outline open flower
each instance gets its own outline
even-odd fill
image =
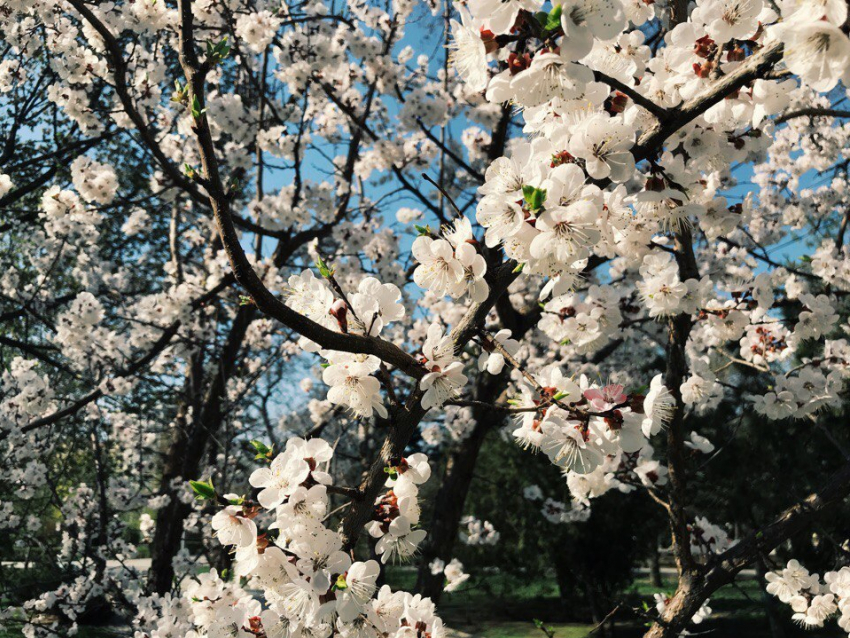
[[[645,398],[643,406],[645,415],[642,428],[645,436],[649,437],[655,434],[673,418],[676,404],[674,398],[662,381],[662,375],[658,374],[652,379],[649,391]]]
[[[479,29],[475,26],[469,13],[464,7],[460,5],[459,10],[463,23],[451,20],[451,31],[453,39],[449,46],[452,51],[450,57],[452,65],[470,89],[476,92],[485,91],[490,77],[487,62],[487,51]]]
[[[600,40],[609,40],[619,35],[625,26],[625,12],[621,0],[555,0],[553,4],[561,6],[561,25],[566,35],[561,45],[561,55],[572,60],[579,60],[591,51],[594,37]]]
[[[222,545],[234,545],[238,547],[248,547],[256,542],[257,534],[257,527],[253,520],[244,516],[241,506],[227,506],[212,517],[211,525]]]
[[[265,509],[273,509],[279,505],[303,483],[310,474],[310,466],[305,460],[286,454],[277,455],[268,468],[259,468],[250,475],[249,482],[254,487],[263,488],[259,493],[257,499]]]
[[[376,589],[377,579],[380,573],[380,567],[377,561],[371,560],[364,562],[354,562],[346,573],[337,580],[338,594],[336,610],[341,620],[345,622],[350,622],[363,611],[372,598]]]
[[[508,33],[515,23],[520,11],[524,10],[534,13],[543,5],[543,0],[469,0],[469,6],[475,16],[485,16],[488,28],[495,34]]]
[[[551,409],[540,425],[543,436],[539,447],[550,459],[554,463],[566,471],[574,471],[580,474],[586,474],[591,472],[602,462],[602,455],[586,440],[580,422],[564,420]]]
[[[385,564],[393,560],[404,561],[414,555],[418,549],[418,545],[425,539],[426,531],[419,529],[415,530],[411,529],[411,523],[407,517],[399,516],[390,523],[388,532],[380,538],[375,547],[376,553],[381,556],[381,562]]]
[[[489,195],[482,198],[477,207],[476,217],[478,222],[486,229],[485,236],[485,245],[491,248],[498,245],[503,240],[516,234],[524,224],[524,212],[519,205],[503,196]]]
[[[436,239],[426,236],[419,236],[412,245],[412,253],[419,265],[414,272],[414,281],[421,287],[430,290],[439,295],[448,294],[465,276],[464,267],[455,257],[452,245],[446,239]]]
[[[824,20],[815,20],[804,22],[795,20],[775,27],[778,37],[784,44],[784,60],[789,70],[798,75],[802,81],[816,91],[824,92],[833,89],[845,71],[850,61],[850,39],[836,26]]]
[[[428,409],[442,406],[445,402],[459,394],[461,389],[466,385],[468,379],[463,373],[463,364],[458,361],[454,361],[444,368],[435,367],[420,380],[420,389],[426,391],[421,401],[423,408]]]
[[[332,404],[348,406],[357,416],[369,418],[375,411],[380,416],[386,418],[388,414],[380,395],[380,382],[371,374],[379,368],[379,361],[374,357],[368,357],[366,361],[359,361],[356,355],[348,355],[346,352],[344,356],[334,357],[333,363],[323,370],[323,381],[329,386],[328,399]]]
[[[634,144],[635,132],[631,127],[614,118],[607,118],[601,114],[588,119],[577,129],[570,142],[570,150],[575,156],[585,160],[587,173],[594,179],[610,178],[613,182],[622,183],[632,178],[635,168],[635,160],[630,150]]]

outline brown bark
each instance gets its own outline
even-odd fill
[[[770,524],[752,533],[699,569],[693,578],[680,580],[679,586],[661,619],[646,632],[643,638],[673,638],[679,635],[702,604],[719,588],[732,582],[739,572],[773,550],[779,545],[796,534],[802,532],[813,520],[846,501],[850,492],[850,463],[847,463],[835,473],[821,489],[786,510]]]
[[[659,588],[663,587],[663,583],[660,560],[660,553],[656,543],[653,547],[651,556],[650,569],[650,584],[654,587]]]
[[[428,530],[428,537],[421,554],[417,580],[416,591],[438,603],[445,583],[443,573],[432,574],[429,565],[436,557],[448,564],[453,557],[453,552],[466,500],[473,478],[478,456],[487,434],[493,427],[501,423],[502,417],[494,412],[475,406],[473,410],[474,427],[470,434],[449,457],[435,501],[439,506],[435,508]],[[477,393],[486,398],[488,394]]]
[[[200,357],[195,357],[187,381],[186,392],[187,398],[178,410],[175,437],[167,453],[160,485],[161,493],[169,495],[170,500],[157,514],[155,533],[151,546],[152,562],[147,589],[161,594],[170,591],[174,577],[173,559],[179,550],[183,534],[183,526],[192,509],[191,504],[184,503],[171,486],[176,481],[183,485],[190,480],[199,479],[200,464],[211,438],[219,429],[226,415],[223,406],[227,383],[235,369],[239,353],[248,328],[256,316],[256,309],[251,306],[242,306],[237,313],[208,389],[203,391],[203,367]],[[187,420],[188,406],[192,406],[192,418]]]

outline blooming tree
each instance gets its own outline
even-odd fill
[[[421,519],[420,489],[431,477],[431,463],[410,444],[453,437],[460,443],[439,492],[465,494],[485,430],[502,424],[518,445],[559,467],[573,500],[569,505],[531,489],[547,520],[579,524],[609,490],[648,495],[668,516],[678,576],[676,593],[659,598],[647,637],[676,636],[709,614],[708,597],[747,567],[839,505],[850,492],[850,460],[834,427],[850,365],[845,299],[850,286],[846,201],[850,112],[841,109],[850,62],[845,1],[677,0],[471,0],[455,3],[176,1],[111,2],[14,0],[0,8],[4,46],[0,74],[4,114],[0,202],[4,209],[2,406],[0,410],[4,527],[20,548],[39,550],[40,511],[58,511],[60,583],[3,614],[23,619],[29,636],[54,634],[56,613],[73,623],[105,601],[131,611],[139,636],[442,636],[445,630],[430,597],[378,587],[382,565],[423,553],[420,577],[460,588],[468,575],[450,552],[460,524],[467,544],[497,544],[498,524],[463,517],[463,498],[436,502],[434,540]],[[767,421],[804,420],[835,445],[839,461],[817,491],[739,539],[703,517],[689,487],[720,445],[688,427],[690,418],[730,403]],[[840,612],[847,630],[847,568],[817,579],[794,562],[768,585],[809,626]],[[125,562],[136,551],[123,526],[136,515],[153,561],[147,578]],[[186,531],[199,531],[212,571],[185,583],[198,555],[180,545]],[[433,61],[421,46],[420,21],[444,25],[445,41]],[[737,386],[743,371],[759,378],[760,390],[743,397]],[[803,255],[802,265],[784,264],[789,236]],[[276,426],[280,406],[308,408]],[[243,449],[253,439],[254,466]],[[76,473],[84,457],[93,471]]]

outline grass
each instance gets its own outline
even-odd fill
[[[567,620],[587,615],[578,602],[571,608],[560,600],[556,586],[552,579],[543,577],[533,583],[521,583],[497,573],[484,574],[472,579],[460,590],[443,596],[438,609],[447,626],[453,630],[449,636],[479,638],[547,638],[535,624],[535,619],[540,619],[555,638],[598,638],[594,625]],[[772,638],[765,610],[760,582],[745,579],[740,584],[725,587],[715,593],[710,602],[714,613],[699,628],[697,633],[722,637]],[[666,581],[660,589],[651,585],[646,578],[635,580],[623,595],[622,610],[615,617],[615,638],[639,638],[645,631],[644,620],[628,609],[640,609],[643,603],[654,606],[652,595],[660,590],[670,592],[675,588],[673,580]],[[782,622],[785,638],[839,636],[839,632],[834,620],[820,632],[804,632],[790,623],[791,610],[780,604],[777,609]],[[113,627],[81,627],[77,638],[125,638],[133,634],[125,629]],[[387,581],[395,589],[413,590],[415,574],[412,570],[389,568]],[[0,638],[18,638],[22,635],[20,629],[8,627],[0,630]]]
[[[596,638],[599,634],[592,623],[567,622],[569,619],[588,615],[585,609],[566,609],[552,580],[545,577],[532,584],[520,584],[496,573],[481,579],[471,579],[469,586],[451,594],[445,594],[439,603],[439,612],[446,624],[460,635],[475,638],[547,638],[533,620],[540,619],[553,633],[553,638]],[[725,637],[772,638],[760,583],[755,580],[743,580],[738,584],[725,587],[717,591],[709,603],[714,613],[694,633]],[[616,638],[639,638],[646,631],[645,620],[629,609],[640,609],[645,602],[654,611],[653,594],[661,591],[671,593],[675,588],[675,582],[668,578],[660,588],[651,585],[647,577],[635,580],[622,597],[622,610],[614,616]],[[804,631],[791,623],[791,609],[779,603],[777,609],[786,638],[839,636],[834,620],[819,632]],[[412,587],[414,574],[391,570],[388,576],[389,584],[395,588]]]

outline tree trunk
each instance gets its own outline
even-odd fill
[[[780,618],[777,613],[776,599],[768,593],[765,586],[766,564],[763,556],[759,556],[758,560],[754,563],[758,581],[761,585],[760,590],[766,618],[767,618],[772,638],[785,638],[785,633]]]
[[[706,599],[721,587],[733,582],[739,572],[755,562],[794,535],[806,529],[813,520],[829,511],[837,504],[845,501],[850,493],[850,463],[845,463],[829,480],[823,487],[784,511],[770,524],[749,534],[723,553],[718,555],[707,570],[686,572],[680,576],[678,589],[659,621],[652,625],[643,638],[673,638],[679,635]]]
[[[452,554],[469,489],[472,481],[477,458],[487,432],[492,424],[477,419],[474,428],[470,435],[448,459],[442,481],[435,500],[438,506],[435,510],[428,528],[429,539],[422,552],[417,581],[417,591],[437,603],[440,598],[444,584],[444,573],[432,574],[429,565],[434,559],[439,558],[447,564],[453,558]]]
[[[236,367],[239,352],[249,326],[256,316],[256,309],[252,306],[241,306],[235,318],[209,387],[198,407],[202,383],[202,366],[195,360],[187,383],[188,397],[179,408],[175,437],[167,453],[160,485],[161,493],[170,496],[168,503],[158,512],[153,541],[151,545],[152,563],[148,581],[148,591],[164,594],[172,589],[174,577],[173,560],[180,548],[183,535],[183,525],[192,510],[191,504],[184,503],[176,493],[190,480],[199,479],[200,464],[211,438],[218,430],[226,415],[222,408],[227,383]],[[188,406],[194,403],[191,421],[187,423]]]
[[[503,415],[483,407],[472,407],[474,427],[470,434],[449,457],[435,501],[438,505],[434,510],[428,529],[428,539],[422,551],[417,580],[416,591],[424,596],[429,597],[436,603],[440,599],[444,584],[443,573],[432,574],[429,565],[435,559],[439,558],[447,564],[452,558],[459,527],[480,451],[487,433],[502,422]],[[483,375],[476,387],[475,400],[493,401],[493,396],[502,390],[507,378],[504,372],[498,376]]]
[[[660,560],[660,554],[657,542],[653,545],[650,566],[650,582],[653,587],[659,588],[663,587],[663,583]]]

